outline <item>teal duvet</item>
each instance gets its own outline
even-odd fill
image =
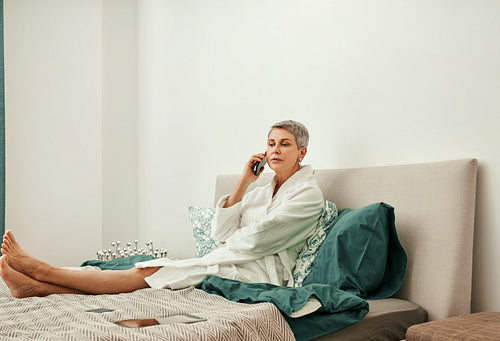
[[[213,276],[209,276],[204,279],[201,288],[210,293],[224,296],[230,300],[245,303],[271,302],[277,306],[289,324],[298,341],[308,340],[337,331],[361,320],[368,312],[368,304],[365,299],[378,299],[392,296],[398,291],[404,279],[407,261],[406,254],[399,241],[395,226],[394,208],[384,203],[377,203],[357,209],[344,209],[332,223],[327,236],[319,250],[310,273],[304,281],[302,287],[292,288],[260,283],[245,283]],[[322,304],[322,308],[311,314],[297,318],[291,318],[290,314],[294,311],[302,308],[310,296],[315,296]]]

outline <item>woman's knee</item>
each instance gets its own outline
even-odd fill
[[[151,267],[141,268],[133,267],[135,268],[131,268],[130,270],[134,277],[137,277],[143,279],[149,276],[150,276],[160,269],[162,267]]]

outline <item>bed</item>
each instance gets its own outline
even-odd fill
[[[407,256],[406,274],[398,291],[386,298],[367,300],[366,310],[358,322],[343,326],[338,330],[311,320],[314,332],[306,339],[325,340],[402,340],[409,326],[427,321],[468,314],[470,310],[472,270],[472,247],[475,207],[477,164],[475,158],[428,163],[366,168],[316,170],[315,176],[327,200],[333,202],[339,210],[350,209],[355,210],[381,202],[389,204],[394,208],[397,234]],[[52,295],[42,298],[13,299],[4,282],[0,282],[0,339],[123,340],[289,340],[299,339],[290,326],[290,318],[284,315],[279,304],[263,302],[252,304],[236,302],[219,295],[208,294],[206,288],[189,288],[179,291],[146,289],[127,294],[87,296],[83,295]],[[130,319],[147,319],[172,316],[179,314],[193,314],[207,321],[187,324],[164,324],[141,328],[129,328],[116,325],[116,321]],[[222,175],[217,177],[215,198],[230,192],[239,175]],[[267,181],[271,174],[265,172],[256,184]],[[314,314],[303,317],[314,319]]]

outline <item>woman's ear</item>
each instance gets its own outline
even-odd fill
[[[307,153],[307,147],[303,147],[299,148],[299,160],[302,161]]]

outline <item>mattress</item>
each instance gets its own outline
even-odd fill
[[[383,341],[392,340],[401,340],[405,338],[405,333],[408,327],[415,324],[426,322],[427,316],[427,312],[420,306],[411,302],[394,298],[388,298],[377,300],[368,300],[370,311],[361,321],[336,332],[319,338],[314,339],[314,341],[340,341],[379,340]]]

